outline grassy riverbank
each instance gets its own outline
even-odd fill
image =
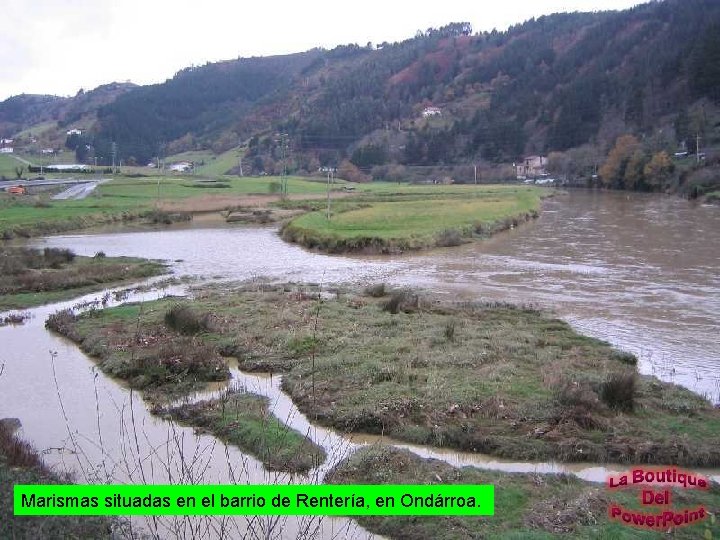
[[[382,433],[409,442],[477,451],[515,459],[649,463],[707,466],[720,466],[720,412],[689,390],[637,374],[634,356],[616,351],[603,342],[580,335],[562,321],[530,308],[491,304],[453,303],[410,293],[390,294],[378,285],[364,294],[340,290],[332,297],[318,302],[316,290],[285,286],[262,286],[237,289],[206,289],[197,293],[191,319],[205,326],[187,343],[210,352],[237,357],[242,370],[285,372],[283,386],[301,410],[316,421],[346,432]],[[152,378],[165,363],[163,347],[169,333],[162,320],[174,301],[162,300],[141,306],[126,306],[66,319],[58,328],[99,358],[104,370],[130,380],[131,384],[171,389],[183,382],[172,373],[163,374],[158,383]]]
[[[390,253],[438,246],[443,247],[459,245],[475,237],[487,236],[497,231],[513,227],[538,215],[541,197],[547,192],[533,187],[519,186],[468,185],[432,186],[402,186],[380,184],[369,187],[364,193],[348,202],[335,204],[335,209],[328,220],[326,210],[317,210],[293,219],[282,230],[283,239],[308,247],[335,253],[356,251]]]
[[[239,392],[232,392],[219,399],[171,408],[167,413],[174,419],[184,424],[207,429],[210,433],[224,441],[237,446],[242,450],[257,457],[269,471],[305,472],[325,461],[325,451],[297,431],[288,427],[269,411],[269,399],[254,394]]]
[[[39,456],[29,444],[16,438],[5,422],[0,421],[0,538],[91,538],[95,539],[114,538],[111,529],[112,522],[110,518],[104,517],[74,516],[13,516],[13,486],[17,484],[64,484],[68,481],[51,472],[43,463]]]
[[[467,468],[459,469],[440,461],[423,459],[407,451],[378,446],[360,450],[337,466],[326,478],[326,482],[337,484],[491,484],[495,486],[495,515],[490,517],[359,517],[358,522],[368,530],[395,539],[431,538],[436,539],[474,538],[513,539],[546,539],[560,537],[583,539],[589,538],[622,540],[658,538],[661,533],[643,531],[611,522],[607,516],[610,503],[617,503],[627,508],[640,509],[638,490],[608,491],[603,484],[592,484],[566,475],[512,474]],[[702,505],[715,515],[720,508],[720,486],[714,483],[709,491],[673,489],[673,507],[683,509]],[[720,519],[695,525],[673,529],[672,539],[716,538],[720,533]],[[645,507],[642,512],[657,513],[659,508]]]
[[[165,265],[159,262],[127,257],[106,257],[100,253],[94,257],[77,257],[69,250],[50,248],[39,250],[16,247],[0,247],[0,311],[15,309],[23,309],[70,298],[104,288],[111,284],[121,284],[164,273],[168,270]]]
[[[289,428],[269,412],[267,399],[249,393],[231,392],[218,399],[168,408],[163,405],[192,391],[202,390],[210,382],[228,380],[229,372],[226,362],[220,357],[217,347],[207,342],[207,336],[224,329],[227,323],[224,317],[194,308],[187,303],[178,303],[176,298],[145,304],[132,304],[104,310],[93,310],[78,317],[70,311],[62,311],[50,317],[46,324],[51,329],[77,342],[83,350],[95,358],[103,371],[126,382],[132,387],[142,391],[146,401],[152,403],[155,414],[171,416],[182,423],[203,429],[255,456],[271,470],[303,473],[324,460],[324,451],[298,432]]]
[[[253,178],[232,178],[217,182],[191,177],[153,177],[135,178],[117,177],[97,186],[92,194],[81,200],[51,200],[45,195],[10,195],[0,191],[0,239],[36,236],[72,230],[84,229],[100,225],[138,220],[153,221],[156,209],[187,212],[216,211],[252,205],[254,196],[261,196],[271,202],[279,199],[279,195],[270,196],[272,185],[280,181],[275,177]],[[288,191],[291,197],[321,197],[325,192],[325,184],[290,176],[288,180]]]

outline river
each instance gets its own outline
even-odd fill
[[[584,333],[605,339],[640,356],[640,370],[683,385],[720,402],[720,255],[720,210],[669,197],[573,191],[546,201],[540,219],[485,241],[454,248],[394,257],[326,256],[283,243],[273,229],[218,226],[201,222],[167,229],[55,236],[31,242],[37,246],[67,247],[84,256],[103,251],[109,256],[123,255],[168,259],[176,276],[200,276],[206,279],[268,279],[299,282],[368,284],[381,281],[470,298],[532,303],[553,310]],[[209,437],[150,415],[136,394],[96,370],[92,362],[71,343],[44,330],[43,321],[51,313],[78,300],[30,310],[33,317],[23,326],[0,328],[4,372],[0,378],[0,415],[20,418],[24,436],[45,453],[49,464],[76,472],[79,481],[266,483],[320,480],[329,466],[359,444],[375,440],[371,437],[348,438],[309,424],[279,389],[279,381],[233,371],[234,380],[270,397],[278,415],[325,446],[332,458],[308,477],[293,478],[266,472],[256,460]],[[156,534],[177,536],[204,527],[202,536],[221,536],[228,526],[262,537],[280,530],[314,532],[324,538],[368,535],[350,520],[291,520],[170,520],[158,523],[151,520],[137,524]],[[484,456],[399,444],[423,456],[436,457],[451,463],[512,471],[567,471],[590,480],[603,480],[608,468],[529,463],[507,463]],[[180,291],[159,289],[130,298],[142,300]]]

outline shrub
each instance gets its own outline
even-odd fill
[[[379,283],[381,284],[376,284],[366,287],[364,291],[365,295],[376,298],[380,298],[386,296],[387,293],[385,283]]]
[[[227,370],[224,363],[215,349],[192,338],[181,338],[161,347],[157,354],[157,360],[162,367],[170,373],[199,376],[202,380],[222,380]]]
[[[32,205],[36,208],[50,208],[51,204],[45,199],[37,199]]]
[[[157,209],[145,214],[151,224],[162,224],[169,225],[177,222],[192,221],[192,216],[190,213],[180,212],[173,213]]]
[[[210,314],[199,314],[193,310],[190,306],[183,304],[174,304],[166,313],[164,319],[166,325],[170,328],[184,335],[193,335],[203,331],[208,331],[210,328]]]
[[[0,421],[0,453],[7,464],[12,467],[32,467],[43,468],[44,466],[40,458],[30,444],[16,437],[13,429],[7,421]]]
[[[635,372],[629,371],[612,374],[601,386],[601,398],[608,406],[614,409],[626,411],[633,411],[635,403],[635,397],[637,389],[637,376]]]
[[[94,256],[94,258],[99,259],[105,258],[106,256],[105,252],[103,251],[98,251]]]
[[[555,388],[555,400],[560,404],[567,407],[581,407],[590,410],[594,410],[598,408],[599,402],[599,397],[588,385],[574,381],[569,380],[565,380]]]
[[[75,258],[75,253],[68,249],[50,248],[49,247],[44,249],[43,254],[45,267],[58,268],[63,264],[72,262]]]
[[[637,357],[633,354],[628,352],[622,351],[613,351],[611,355],[613,359],[628,365],[635,366],[637,363]]]
[[[461,245],[463,241],[460,231],[453,229],[448,229],[439,233],[436,243],[438,247],[452,247]]]
[[[456,321],[451,319],[445,326],[444,331],[444,336],[447,341],[454,341],[455,337]]]
[[[418,308],[419,300],[418,296],[407,291],[399,291],[392,294],[391,298],[383,305],[383,310],[395,315],[401,311],[406,312],[414,311]]]

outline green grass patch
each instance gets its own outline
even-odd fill
[[[152,216],[155,205],[202,198],[210,195],[228,197],[232,207],[232,196],[255,195],[269,195],[270,185],[279,179],[272,177],[258,177],[228,178],[222,183],[228,186],[218,190],[217,184],[198,182],[191,177],[157,177],[135,178],[118,177],[97,187],[94,193],[82,200],[71,200],[45,201],[39,206],[39,196],[12,196],[0,192],[0,238],[27,237],[86,228],[109,223],[117,223]],[[287,189],[291,195],[317,195],[325,192],[325,186],[321,183],[290,176]]]
[[[491,484],[495,486],[495,515],[489,517],[455,516],[423,517],[358,517],[359,523],[372,532],[392,538],[422,538],[445,539],[465,538],[512,539],[548,539],[562,537],[581,539],[614,539],[621,540],[658,538],[660,533],[641,530],[612,523],[608,517],[608,506],[615,502],[627,508],[639,509],[639,490],[609,491],[601,484],[592,484],[566,475],[512,474],[466,468],[458,469],[440,461],[423,459],[407,451],[382,446],[361,449],[338,465],[326,478],[327,484],[419,484],[423,485],[466,484]],[[720,506],[720,487],[714,483],[709,491],[672,490],[676,508],[703,506],[715,514]],[[680,539],[715,538],[720,534],[720,520],[715,519],[686,527],[674,528],[671,537]],[[644,507],[643,512],[662,512],[658,507]]]
[[[172,418],[186,424],[207,429],[222,440],[235,445],[259,459],[268,470],[292,472],[306,472],[312,468],[320,465],[325,459],[325,451],[302,434],[288,427],[269,411],[267,398],[248,393],[231,392],[219,399],[173,408],[167,412]]]
[[[474,236],[483,236],[501,229],[509,228],[537,215],[543,191],[532,187],[506,186],[436,186],[399,186],[392,184],[371,185],[349,207],[340,202],[329,220],[325,211],[319,210],[295,218],[282,231],[286,239],[308,247],[334,252],[361,250],[388,252],[427,247],[456,245]]]

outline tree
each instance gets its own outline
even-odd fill
[[[369,182],[373,179],[369,175],[362,173],[362,171],[348,160],[344,160],[340,165],[338,169],[338,177],[353,182]]]
[[[640,149],[640,143],[634,135],[624,135],[618,138],[613,148],[599,171],[603,184],[607,187],[622,187],[625,177],[625,173],[628,163],[635,152]]]
[[[643,170],[646,163],[646,156],[642,149],[639,148],[634,151],[627,164],[624,173],[624,188],[628,190],[636,190],[642,183],[644,178],[643,175]]]
[[[567,177],[570,169],[570,159],[567,153],[559,152],[551,152],[548,156],[547,170],[551,174],[563,177]]]
[[[674,166],[669,156],[664,150],[653,155],[652,159],[645,165],[644,170],[646,181],[652,188],[657,188],[662,189],[668,182],[674,169]]]

